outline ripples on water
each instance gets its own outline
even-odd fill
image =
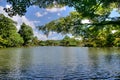
[[[4,49],[0,49],[0,80],[120,80],[120,52],[119,48],[91,48],[73,47],[35,47],[31,48],[16,48]]]

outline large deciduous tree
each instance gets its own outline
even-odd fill
[[[6,47],[10,47],[21,46],[23,43],[23,39],[17,32],[17,30],[15,26],[15,22],[10,19],[7,17],[6,17],[2,14],[0,14],[0,46]]]
[[[28,43],[31,42],[33,37],[33,32],[32,28],[24,23],[21,25],[20,31],[19,29],[19,34],[20,34],[24,41],[24,45],[30,44]]]

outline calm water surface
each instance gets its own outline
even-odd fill
[[[34,47],[32,48],[16,48],[0,49],[0,80],[120,80],[120,49],[118,48],[91,48],[73,47]]]

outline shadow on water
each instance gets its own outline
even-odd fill
[[[108,80],[112,79],[112,80],[116,79],[120,79],[120,52],[119,48],[91,48],[73,47],[34,47],[32,48],[19,48],[1,49],[0,52],[0,79],[3,80],[95,80],[104,79]]]

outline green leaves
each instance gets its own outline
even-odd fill
[[[21,16],[24,15],[25,15],[25,14],[27,10],[26,10],[31,4],[31,0],[7,0],[7,2],[9,2],[12,6],[9,8],[4,8],[4,9],[8,14],[8,15],[12,17],[13,16],[17,15],[17,14]]]
[[[30,43],[33,37],[33,32],[32,28],[24,23],[21,25],[20,31],[19,29],[19,34],[20,34],[24,41],[24,45],[30,44],[29,43],[29,41]]]
[[[2,14],[0,14],[0,40],[1,38],[0,46],[6,47],[10,47],[21,46],[23,44],[23,40],[19,34],[18,35],[17,30],[14,24],[15,24],[14,21],[13,21],[7,17],[6,17]]]

